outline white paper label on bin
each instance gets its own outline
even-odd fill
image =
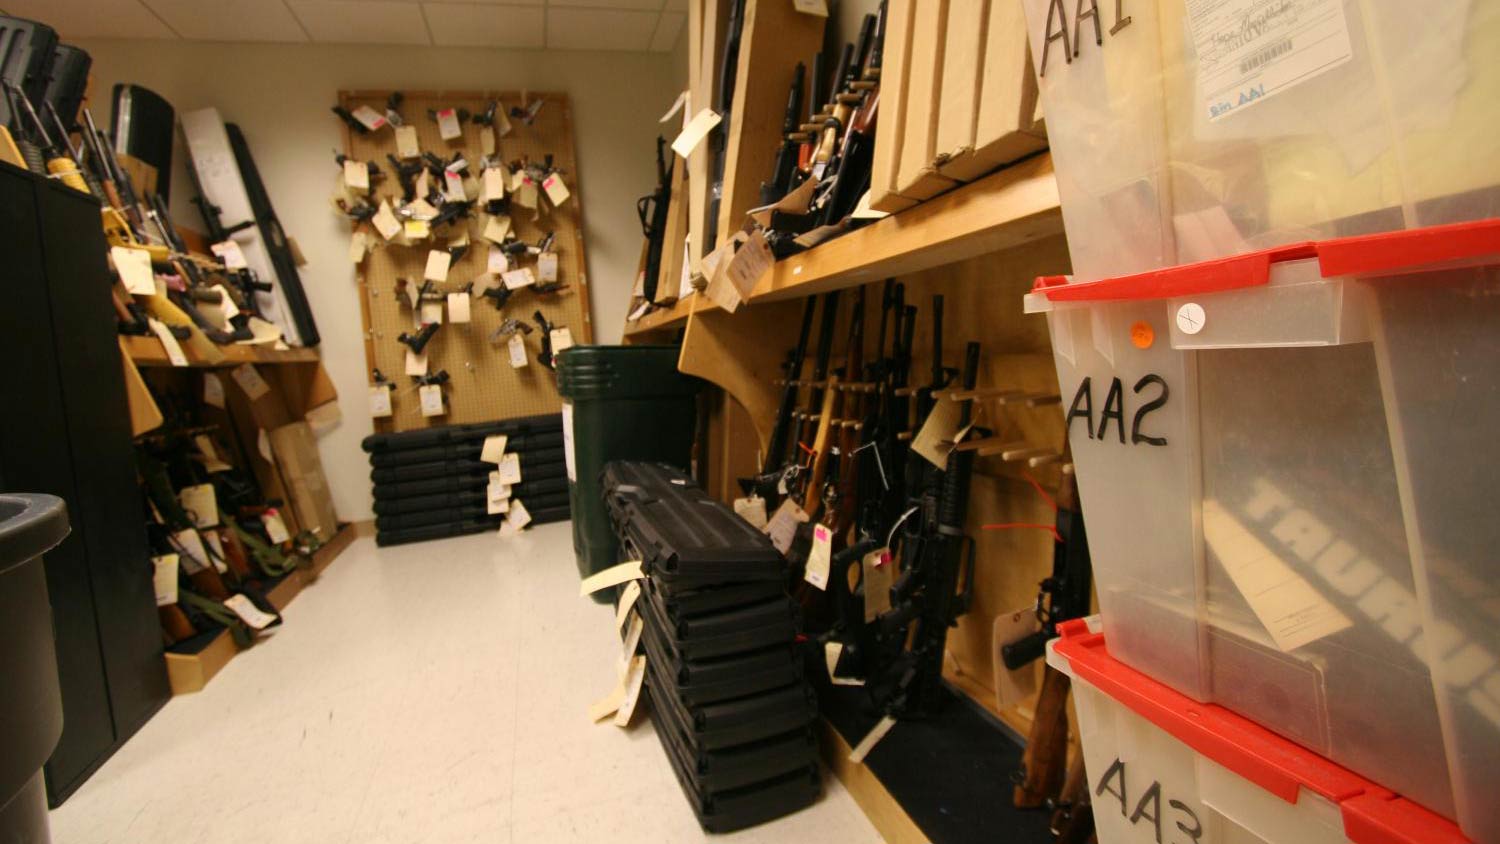
[[[1352,54],[1343,0],[1187,0],[1187,10],[1197,62],[1197,87],[1207,120],[1216,121],[1313,78],[1348,61]]]
[[[576,474],[573,429],[573,404],[565,401],[562,405],[561,414],[565,453],[565,463],[567,475],[570,482],[576,482]]]

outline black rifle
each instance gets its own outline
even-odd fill
[[[661,262],[671,197],[672,165],[666,162],[664,137],[658,136],[657,140],[656,159],[658,182],[652,195],[641,198],[636,205],[644,235],[648,242],[647,254],[642,287],[644,299],[652,302],[656,300],[660,282]]]
[[[801,115],[806,71],[805,64],[798,62],[793,81],[790,87],[782,131],[782,141],[776,156],[771,179],[762,183],[760,190],[760,205],[768,205],[780,201],[792,188],[793,179],[797,170],[800,142],[790,137],[797,132]]]
[[[729,128],[736,82],[738,59],[746,0],[732,0],[726,28],[726,38],[721,64],[715,106],[722,120],[713,128],[711,138],[712,174],[705,232],[704,255],[716,247]]]
[[[774,492],[788,451],[788,439],[792,426],[792,415],[795,409],[799,387],[797,383],[803,367],[817,301],[816,296],[809,296],[806,301],[797,341],[787,364],[783,392],[771,438],[763,458],[761,478],[757,479],[758,488],[765,479],[770,479],[771,488]]]
[[[827,378],[832,351],[833,337],[840,293],[836,290],[823,295],[823,307],[814,364],[810,380],[809,399],[800,415],[796,429],[796,436],[786,445],[787,451],[782,456],[783,464],[790,468],[801,463],[799,449],[810,433],[815,433],[823,401],[824,383]]]

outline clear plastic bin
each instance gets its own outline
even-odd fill
[[[1170,841],[1209,844],[1459,844],[1465,840],[1454,824],[1217,706],[1198,704],[1112,659],[1101,636],[1080,619],[1064,625],[1061,637],[1049,644],[1048,664],[1069,675],[1099,844],[1153,844]]]
[[[1407,232],[1292,245],[1265,252],[1086,284],[1044,278],[1027,298],[1028,312],[1047,311],[1082,502],[1088,515],[1097,589],[1111,651],[1122,661],[1198,700],[1217,702],[1461,824],[1477,840],[1500,843],[1500,655],[1500,519],[1492,509],[1500,497],[1500,219]]]
[[[1067,0],[1024,0],[1076,278],[1090,280],[1223,257],[1303,240],[1394,231],[1500,216],[1500,0],[1130,0],[1118,3],[1074,3]]]

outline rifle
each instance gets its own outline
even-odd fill
[[[1057,495],[1056,531],[1060,539],[1055,543],[1052,574],[1041,582],[1037,600],[1037,616],[1041,624],[1039,631],[1000,648],[1005,667],[1013,671],[1044,655],[1047,641],[1056,636],[1059,623],[1089,614],[1091,589],[1091,559],[1082,515],[1078,506],[1075,476],[1065,465]],[[1065,776],[1068,732],[1066,707],[1070,681],[1067,675],[1048,665],[1045,671],[1029,739],[1023,757],[1023,767],[1013,793],[1014,806],[1032,808],[1044,805],[1059,795]]]
[[[663,137],[658,136],[656,146],[657,185],[652,195],[641,198],[636,205],[644,235],[648,242],[647,255],[643,281],[643,298],[654,303],[657,297],[665,232],[668,222],[671,194],[672,165],[668,164],[664,152],[666,143]]]
[[[865,287],[858,287],[855,294],[843,371],[844,389],[838,393],[834,406],[835,414],[840,418],[837,439],[827,458],[828,469],[823,491],[824,523],[838,540],[852,520],[855,507],[854,485],[857,477],[855,470],[857,458],[853,457],[854,449],[858,446],[860,435],[856,428],[859,423],[859,401],[856,383],[866,372],[863,364]]]
[[[800,142],[792,137],[799,129],[806,69],[804,63],[800,62],[796,65],[794,78],[789,91],[782,132],[783,138],[775,159],[770,181],[760,184],[760,205],[768,205],[778,202],[791,190],[793,179],[797,169]]]
[[[719,215],[722,196],[727,144],[737,72],[738,57],[745,6],[745,0],[732,0],[726,28],[726,40],[720,68],[719,83],[716,93],[716,109],[721,116],[721,121],[712,131],[711,149],[713,172],[709,193],[704,250],[705,255],[715,247],[717,240]]]
[[[796,438],[787,445],[790,453],[786,460],[787,465],[802,463],[799,450],[810,433],[816,433],[816,421],[823,404],[824,386],[827,379],[838,307],[839,291],[832,291],[824,295],[818,342],[808,393],[808,402],[799,415]],[[805,488],[805,477],[799,472],[799,490]]]
[[[748,494],[753,493],[769,501],[775,495],[784,494],[787,444],[799,389],[799,381],[816,308],[817,296],[809,296],[806,301],[796,346],[792,351],[786,365],[782,396],[769,444],[763,457],[760,474],[755,477],[741,480],[742,489]]]

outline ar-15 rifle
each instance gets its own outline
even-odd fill
[[[1041,582],[1035,611],[1041,624],[1039,631],[1001,648],[1003,663],[1013,671],[1044,655],[1047,642],[1057,635],[1057,628],[1062,622],[1086,616],[1090,612],[1091,589],[1091,560],[1082,513],[1078,505],[1075,479],[1070,465],[1065,465],[1056,497],[1056,538],[1051,575]],[[1071,683],[1067,675],[1048,665],[1045,671],[1032,726],[1013,796],[1014,805],[1023,808],[1039,807],[1057,799],[1064,782],[1067,759],[1067,697]]]
[[[661,263],[671,198],[672,165],[667,163],[664,137],[658,136],[656,143],[656,160],[658,183],[652,194],[641,198],[637,204],[638,213],[648,245],[642,285],[643,297],[650,302],[656,301],[660,279]]]
[[[740,480],[741,487],[748,494],[755,494],[769,502],[786,492],[787,450],[799,388],[798,383],[802,370],[816,308],[817,296],[809,296],[806,301],[797,342],[788,359],[784,372],[783,392],[767,450],[763,456],[760,473],[755,477]]]
[[[864,332],[865,289],[862,285],[855,292],[841,377],[842,389],[837,389],[830,412],[832,418],[827,421],[830,429],[822,491],[823,523],[832,532],[835,542],[840,542],[854,516],[856,500],[853,494],[857,460],[852,454],[861,437],[854,427],[860,424],[858,394],[851,389],[864,373],[863,356]],[[815,464],[814,479],[819,475]]]
[[[704,251],[705,255],[714,248],[717,241],[727,146],[737,72],[738,58],[746,0],[731,0],[729,17],[726,26],[726,36],[715,100],[715,108],[721,116],[721,122],[715,126],[710,137],[712,172],[706,217]]]
[[[782,131],[782,141],[776,156],[770,180],[761,184],[759,197],[761,206],[779,202],[792,188],[797,169],[800,142],[791,136],[797,134],[802,110],[806,70],[805,63],[799,62],[796,66],[794,78],[790,87]]]

